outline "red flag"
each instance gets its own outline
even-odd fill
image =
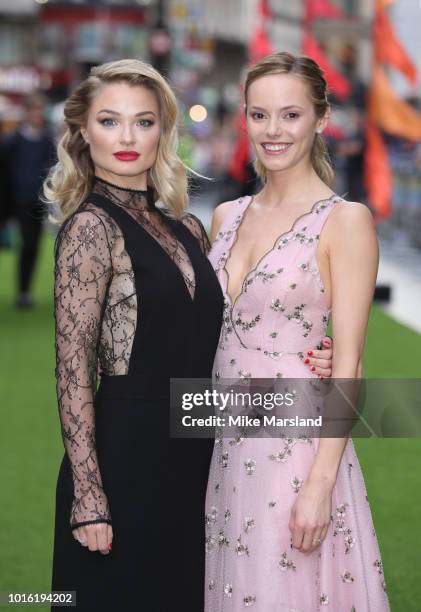
[[[416,68],[398,39],[391,24],[389,17],[384,8],[377,11],[374,23],[374,36],[375,46],[374,44],[375,57],[378,62],[392,66],[401,71],[415,86],[417,79],[417,73]]]
[[[250,49],[249,54],[251,63],[255,64],[266,56],[272,54],[273,50],[269,37],[267,33],[266,28],[259,28],[255,33],[250,44]]]
[[[243,182],[247,177],[246,167],[249,161],[249,144],[244,113],[241,109],[236,116],[236,125],[237,139],[231,160],[229,164],[228,171],[229,175],[231,176],[239,182]]]
[[[269,7],[268,0],[260,0],[257,12],[256,27],[250,43],[249,52],[250,60],[252,64],[256,63],[268,55],[273,54],[273,48],[267,30],[267,22],[272,16],[272,14]]]
[[[318,18],[328,18],[333,19],[340,18],[344,18],[344,14],[338,7],[334,5],[328,0],[307,0],[306,9],[306,15],[305,19],[307,23],[308,23]]]
[[[261,0],[259,6],[258,10],[260,14],[263,18],[267,19],[272,17],[272,13],[269,4],[269,0]]]
[[[331,91],[339,98],[347,98],[351,90],[350,82],[329,62],[320,46],[314,37],[310,32],[304,34],[303,45],[303,50],[304,54],[309,56],[318,63],[324,72]]]
[[[366,146],[364,162],[364,179],[369,200],[375,212],[375,218],[376,222],[383,220],[389,217],[391,212],[392,183],[392,176],[389,162],[387,149],[382,136],[377,126],[368,120],[366,127]]]

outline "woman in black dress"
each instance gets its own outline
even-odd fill
[[[75,590],[77,610],[179,610],[199,612],[203,609],[204,559],[203,505],[213,441],[169,439],[169,378],[174,377],[210,377],[221,324],[223,300],[219,284],[206,255],[209,244],[201,222],[184,212],[187,201],[186,172],[177,155],[176,100],[165,80],[150,66],[138,60],[122,60],[97,66],[70,96],[65,105],[66,131],[58,147],[58,162],[45,183],[46,200],[57,203],[63,218],[56,245],[55,292],[57,394],[65,449],[57,484],[52,590],[61,591]],[[100,385],[95,384],[98,361],[101,369]]]

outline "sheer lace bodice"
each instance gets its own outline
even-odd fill
[[[94,398],[98,368],[109,377],[128,374],[139,309],[143,307],[138,302],[139,291],[136,291],[132,262],[125,248],[123,233],[114,219],[103,209],[91,202],[89,197],[62,226],[56,241],[55,278],[56,363],[57,393],[64,446],[71,464],[74,488],[74,500],[70,519],[72,527],[95,522],[111,522],[107,498],[103,489],[96,451],[95,438]],[[122,188],[95,177],[91,193],[101,196],[122,209],[138,224],[152,236],[177,266],[192,300],[195,292],[195,274],[185,248],[172,231],[173,220],[155,206],[153,192]],[[204,253],[209,251],[209,242],[201,222],[192,215],[186,215],[181,221],[198,240]]]

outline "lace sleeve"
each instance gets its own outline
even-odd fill
[[[112,270],[111,255],[105,227],[100,217],[91,212],[83,211],[72,216],[61,229],[57,238],[55,257],[55,283],[54,290],[57,393],[63,443],[71,465],[74,488],[74,495],[70,519],[71,529],[90,523],[111,523],[108,501],[103,489],[95,442],[95,425],[93,399],[96,381],[97,350],[103,305]]]
[[[184,224],[197,239],[199,242],[202,251],[206,256],[209,252],[211,247],[210,242],[205,229],[201,221],[194,215],[189,213],[184,216],[182,220]]]

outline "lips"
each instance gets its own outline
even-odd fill
[[[121,161],[134,161],[138,159],[140,155],[140,154],[135,151],[120,151],[113,154],[115,157]]]
[[[267,155],[278,155],[283,154],[288,151],[291,147],[293,143],[284,143],[269,142],[262,143],[262,147]]]

